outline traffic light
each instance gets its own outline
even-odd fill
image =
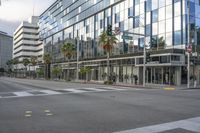
[[[107,34],[108,36],[112,36],[112,25],[108,25],[107,30]]]
[[[150,62],[150,53],[146,53],[146,62]]]

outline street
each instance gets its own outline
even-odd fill
[[[0,80],[0,133],[200,133],[200,89],[186,90],[172,90],[152,89],[144,88],[146,89],[115,86],[111,86],[91,84],[70,83],[62,82],[39,80],[18,79],[1,77]]]

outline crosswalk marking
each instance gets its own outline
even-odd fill
[[[14,92],[15,95],[18,96],[24,97],[29,96],[33,96],[33,94],[26,92]]]
[[[43,90],[39,91],[41,92],[52,95],[57,94],[63,94],[61,93],[56,91],[48,90]]]
[[[161,124],[149,126],[134,129],[118,132],[114,132],[117,133],[157,133],[166,131],[170,130],[183,129],[193,132],[195,132],[200,133],[200,117],[195,117],[197,118],[192,118],[184,120],[177,121]]]
[[[64,89],[48,90],[32,90],[17,92],[10,92],[0,93],[0,99],[7,98],[15,98],[20,97],[37,96],[42,96],[51,95],[64,94],[77,93],[81,93],[98,92],[114,91],[118,91],[127,90],[125,89],[121,89],[108,87],[104,87],[98,88],[98,87],[96,88],[70,88]]]
[[[95,88],[83,88],[86,90],[95,91],[99,92],[102,91],[106,91],[106,90]]]
[[[87,91],[76,89],[64,89],[64,90],[73,92],[74,93],[80,93],[87,92]]]

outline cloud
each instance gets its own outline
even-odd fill
[[[28,20],[29,17],[33,15],[34,15],[38,16],[54,2],[56,1],[54,0],[2,0],[2,2],[0,8],[0,29],[2,29],[4,31],[9,33],[14,31],[20,23],[20,22]],[[34,10],[34,14],[33,12]]]
[[[14,31],[15,31],[16,27],[18,27],[19,26],[21,22],[19,21],[8,21],[0,19],[0,31],[3,31],[7,33],[12,36]]]

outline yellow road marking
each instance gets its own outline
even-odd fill
[[[165,90],[175,90],[175,88],[162,88]]]

